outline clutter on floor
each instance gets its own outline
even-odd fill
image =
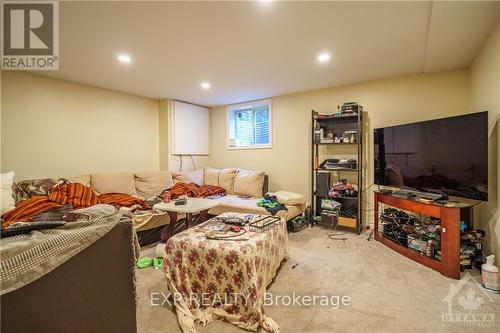
[[[154,267],[156,270],[161,269],[163,263],[163,259],[160,257],[152,258],[145,256],[147,257],[142,257],[138,259],[136,264],[137,268],[141,269],[149,267]]]
[[[278,211],[283,210],[287,210],[286,206],[283,204],[278,202],[277,198],[275,195],[267,194],[265,196],[257,201],[257,206],[262,207],[263,207],[269,212],[273,215],[275,215]]]
[[[402,210],[394,208],[385,208],[380,217],[383,236],[392,240],[398,244],[424,256],[428,257],[437,261],[441,261],[441,234],[442,230],[439,219],[431,217],[410,214]],[[479,269],[485,261],[482,251],[485,233],[483,230],[473,229],[468,230],[468,225],[461,221],[460,252],[460,266],[461,270],[474,268]]]
[[[298,232],[303,230],[308,227],[310,223],[309,222],[306,217],[302,216],[298,216],[288,221],[287,222],[287,228],[289,232]]]

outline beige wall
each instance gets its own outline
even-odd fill
[[[499,159],[500,143],[500,63],[500,25],[499,23],[490,36],[488,40],[476,57],[471,67],[471,107],[473,111],[489,111],[489,201],[481,211],[481,220],[482,226],[489,234],[487,246],[495,255],[500,256],[500,163]],[[498,267],[500,261],[497,257],[496,262]]]
[[[2,78],[3,72],[0,68],[0,165],[1,167],[2,153],[2,138],[1,134],[2,122],[2,84]]]
[[[158,101],[103,89],[53,79],[7,71],[3,71],[1,81],[2,105],[1,120],[1,172],[15,171],[17,180],[22,179],[55,176],[68,176],[94,172],[108,172],[134,170],[159,170],[159,155]]]
[[[347,101],[356,101],[363,105],[366,112],[367,124],[365,141],[367,154],[364,170],[366,178],[365,187],[373,182],[373,154],[372,135],[373,129],[378,127],[442,117],[469,112],[469,70],[460,70],[435,74],[405,76],[315,91],[294,94],[272,98],[273,142],[273,149],[245,150],[225,150],[226,120],[226,106],[211,108],[211,140],[212,154],[209,160],[209,164],[216,167],[238,167],[264,170],[270,175],[270,190],[286,189],[310,196],[311,108],[323,114],[336,112],[337,106]],[[336,147],[342,155],[350,156],[349,147]],[[371,193],[367,193],[367,199],[371,201]],[[324,150],[334,148],[330,146]]]
[[[159,149],[159,167],[161,171],[169,170],[170,155],[169,136],[169,122],[170,104],[170,100],[167,99],[159,101]]]

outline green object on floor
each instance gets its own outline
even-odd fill
[[[162,263],[163,259],[161,258],[154,258],[153,261],[153,265],[155,269],[159,269],[162,268]]]
[[[141,269],[144,268],[151,266],[153,266],[153,259],[149,257],[141,257],[143,258],[139,258],[137,262],[137,267]]]
[[[160,269],[162,266],[162,258],[158,258],[142,257],[143,258],[139,258],[137,262],[137,267],[140,269],[148,267],[153,267],[156,269]]]

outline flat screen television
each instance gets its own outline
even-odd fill
[[[443,195],[461,197],[485,201],[488,199],[487,183],[488,179],[488,112],[477,113],[374,129],[374,152],[375,184],[398,187],[406,189]]]

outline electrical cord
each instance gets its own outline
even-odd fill
[[[332,220],[327,234],[330,239],[337,240],[341,240],[344,242],[348,239],[345,237],[338,237],[346,234],[346,232],[337,233],[335,232],[338,226],[338,212],[337,215]],[[335,224],[335,220],[337,220],[337,223]]]
[[[366,188],[361,190],[361,192],[365,192],[366,191],[375,185],[375,183],[373,183]]]
[[[233,241],[244,240],[242,239],[237,239],[234,237],[238,237],[243,235],[247,233],[246,229],[241,228],[241,233],[240,233],[236,235],[222,236],[217,236],[211,237],[207,235],[207,239],[216,240],[224,240]]]
[[[177,171],[181,172],[183,164],[182,154],[178,155],[180,156],[180,159],[179,170]]]
[[[217,176],[217,185],[220,186],[220,177],[222,170],[223,169],[219,169]]]
[[[190,155],[194,170],[196,170],[196,165],[195,160],[192,154]]]
[[[415,239],[408,241],[408,234],[406,233],[407,244],[403,244],[398,236],[401,232],[401,226],[407,225],[409,221],[418,219],[420,220],[423,218],[416,216],[411,215],[404,213],[408,216],[392,216],[390,221],[385,220],[390,223],[391,228],[390,232],[393,236],[391,239],[403,247],[407,247],[415,241]],[[383,221],[384,220],[383,216],[386,214],[382,213],[381,212],[379,219]]]

